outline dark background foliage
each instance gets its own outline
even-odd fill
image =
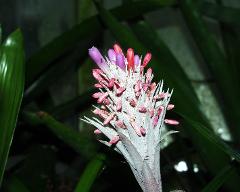
[[[154,71],[156,81],[164,79],[166,87],[174,88],[174,95],[172,101],[176,106],[175,110],[167,115],[178,119],[182,123],[174,129],[181,131],[162,142],[161,171],[164,191],[176,190],[212,192],[216,191],[239,192],[240,170],[239,166],[240,156],[240,114],[239,110],[240,84],[239,69],[240,47],[240,2],[236,0],[177,0],[142,0],[128,1],[122,0],[110,1],[74,0],[70,1],[58,0],[0,0],[0,7],[0,126],[0,175],[1,191],[15,192],[42,191],[52,192],[123,191],[141,191],[127,164],[121,156],[96,141],[92,127],[79,120],[84,115],[91,116],[92,97],[94,80],[91,75],[91,69],[96,67],[88,56],[88,48],[96,45],[105,55],[108,48],[117,42],[125,49],[131,47],[141,55],[149,51],[154,55],[150,64]]]

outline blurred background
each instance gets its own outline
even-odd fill
[[[0,86],[6,85],[6,89],[1,89],[0,122],[3,128],[0,128],[0,177],[4,173],[0,191],[19,192],[69,192],[73,191],[78,192],[92,191],[96,192],[113,191],[141,191],[127,164],[121,156],[96,141],[92,127],[80,120],[84,115],[92,116],[91,108],[94,102],[91,96],[94,91],[93,85],[95,82],[91,75],[91,70],[97,66],[88,58],[88,49],[95,45],[105,55],[113,43],[119,43],[125,50],[130,47],[143,56],[149,50],[153,55],[153,61],[148,65],[154,69],[156,82],[164,79],[166,87],[175,89],[172,101],[177,109],[166,115],[176,118],[182,123],[176,127],[163,127],[180,131],[162,142],[161,161],[161,171],[163,183],[163,191],[170,191],[180,189],[186,191],[240,191],[240,171],[239,167],[240,155],[240,111],[240,78],[238,74],[240,57],[240,0],[148,0],[104,0],[100,1],[84,0],[73,0],[69,1],[59,0],[0,0],[0,6],[1,39],[0,58]],[[5,108],[2,103],[9,100]],[[9,42],[14,42],[9,49]],[[5,68],[11,69],[9,74]]]

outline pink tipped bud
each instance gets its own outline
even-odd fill
[[[151,59],[152,56],[151,53],[147,53],[144,58],[143,61],[142,66],[144,67],[148,64]]]
[[[135,65],[139,65],[140,63],[140,59],[138,55],[135,55],[134,58],[134,63]]]
[[[136,94],[136,97],[139,97],[141,94],[141,92],[136,92],[135,96]]]
[[[140,91],[142,86],[142,82],[139,80],[138,80],[134,88],[135,93],[136,92],[139,92]]]
[[[121,48],[118,44],[114,44],[113,49],[114,47],[114,50],[117,54],[122,53],[122,49]]]
[[[144,136],[146,133],[146,128],[145,130],[142,126],[140,129],[141,134]]]
[[[104,79],[101,77],[102,71],[98,69],[93,69],[92,72],[93,75],[96,80],[101,81]]]
[[[95,129],[94,132],[94,134],[101,134],[102,133],[99,129]]]
[[[116,61],[116,53],[113,49],[109,49],[108,52],[108,57],[111,62],[115,63]]]
[[[151,91],[155,90],[156,86],[156,83],[154,82],[150,85],[150,89]]]
[[[125,90],[125,88],[121,87],[116,90],[116,94],[117,96],[121,96],[122,94]]]
[[[167,110],[170,110],[174,108],[175,107],[174,104],[170,104],[167,106]]]
[[[114,86],[115,78],[111,78],[109,81],[108,86],[108,88],[112,88]]]
[[[104,99],[103,104],[108,105],[111,103],[109,99],[105,98],[107,99]]]
[[[129,71],[131,69],[134,70],[134,52],[132,48],[129,48],[127,51],[127,55],[128,67],[127,65]]]
[[[115,122],[115,126],[119,127],[120,128],[126,128],[126,127],[123,122],[124,121],[119,120]]]
[[[120,54],[117,54],[116,59],[116,63],[121,69],[125,70],[125,66],[124,55],[122,53],[118,53]]]
[[[97,83],[93,85],[95,86],[93,87],[99,88],[103,88],[103,86],[101,84]]]
[[[170,94],[166,93],[161,93],[159,94],[155,96],[154,95],[154,99],[158,100],[156,99],[162,99],[168,96],[170,96]]]
[[[142,86],[143,90],[146,91],[147,91],[147,90],[149,86],[149,84],[147,83],[143,83]]]
[[[142,136],[142,134],[139,127],[138,128],[133,120],[132,122],[130,122],[131,125],[135,131],[138,136]]]
[[[108,66],[105,61],[105,60],[97,48],[93,47],[90,49],[89,50],[89,54],[92,59],[98,66],[98,67],[104,71],[108,68]]]
[[[93,94],[92,97],[94,98],[98,98],[102,96],[104,94],[100,92],[97,92]]]
[[[119,140],[120,139],[119,136],[116,136],[112,138],[109,142],[109,144],[116,144]]]
[[[157,125],[159,117],[157,116],[156,115],[153,119],[153,126],[155,127]]]
[[[116,109],[117,111],[121,111],[122,107],[122,102],[120,98],[117,102]]]
[[[102,104],[100,108],[104,110],[107,108],[103,105]]]
[[[96,109],[92,112],[97,115],[98,115],[102,118],[106,119],[108,117],[109,113],[106,111],[98,109]]]
[[[136,100],[135,99],[131,99],[130,101],[130,105],[133,107],[137,106],[136,105]]]
[[[93,112],[94,114],[98,115],[102,112],[99,112],[102,110],[98,109],[95,109]]]
[[[152,69],[150,68],[149,67],[146,73],[146,81],[149,82],[150,82],[150,81],[152,74]]]
[[[108,82],[106,80],[102,80],[98,82],[104,87],[104,88],[108,86]]]
[[[147,111],[146,107],[142,106],[143,107],[139,107],[139,112],[142,113],[146,113]]]
[[[150,118],[151,117],[153,117],[154,113],[154,109],[149,109]]]
[[[165,119],[164,121],[166,124],[173,125],[178,125],[180,123],[178,121],[169,119]]]
[[[161,105],[158,110],[157,114],[159,117],[164,109],[163,105],[162,107]]]
[[[115,115],[116,114],[110,114],[105,120],[103,123],[103,125],[107,125],[112,119],[113,121],[113,119]]]
[[[106,92],[102,94],[97,101],[97,103],[101,103],[105,100],[108,95],[108,92]]]

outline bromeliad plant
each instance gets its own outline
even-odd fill
[[[89,50],[89,54],[100,69],[93,69],[93,76],[99,82],[94,85],[100,90],[92,96],[97,99],[99,107],[95,106],[93,113],[99,116],[102,120],[93,117],[92,119],[85,117],[83,120],[97,128],[93,133],[98,134],[103,133],[110,141],[98,140],[101,142],[114,149],[118,152],[123,155],[126,160],[129,164],[137,180],[143,191],[148,192],[157,192],[162,191],[161,177],[160,172],[160,143],[166,136],[177,131],[170,131],[162,136],[162,128],[164,123],[172,125],[179,125],[178,121],[170,119],[165,119],[166,111],[174,108],[174,105],[169,103],[172,94],[172,90],[163,91],[163,80],[158,83],[152,82],[153,78],[152,68],[148,68],[145,73],[145,69],[151,58],[151,54],[147,53],[143,60],[138,55],[134,55],[133,49],[129,48],[125,57],[122,50],[119,45],[115,44],[113,49],[108,49],[108,57],[104,58],[101,54],[98,49],[94,47]]]

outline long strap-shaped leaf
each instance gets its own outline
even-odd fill
[[[224,183],[227,179],[231,177],[234,172],[235,171],[231,165],[227,165],[227,166],[223,168],[211,182],[206,186],[204,188],[201,192],[214,192],[218,191],[218,190]]]
[[[104,165],[104,161],[106,158],[107,157],[103,154],[98,153],[90,162],[89,162],[81,176],[79,181],[74,191],[75,192],[86,192],[90,191],[91,187],[92,187],[93,183],[97,176],[99,172],[100,172]]]
[[[0,51],[0,126],[0,184],[2,179],[7,159],[13,136],[21,103],[23,93],[24,81],[24,60],[23,41],[22,36],[20,30],[17,30],[11,34],[5,41],[1,46]]]

